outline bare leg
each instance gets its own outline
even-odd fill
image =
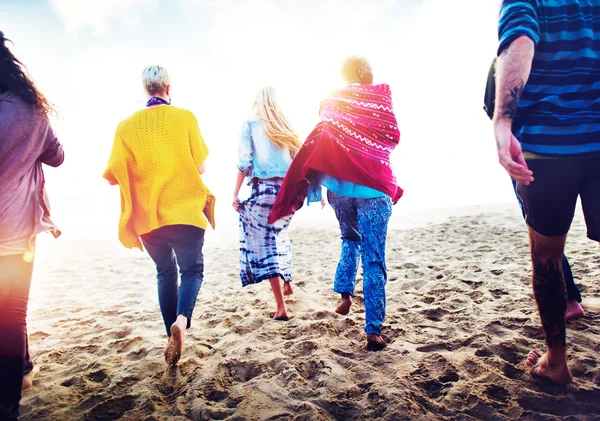
[[[569,300],[567,304],[566,314],[565,316],[566,320],[570,320],[579,318],[583,316],[584,315],[584,311],[580,303],[575,300]]]
[[[341,293],[341,298],[339,303],[335,311],[339,314],[343,315],[347,315],[349,314],[352,303],[352,298],[350,294],[348,293]]]
[[[178,315],[176,322],[171,325],[170,331],[171,335],[166,349],[164,354],[166,362],[172,366],[176,365],[180,358],[182,354],[182,350],[187,322],[187,318],[182,315]]]
[[[282,289],[279,276],[269,279],[277,305],[277,310],[273,318],[276,320],[288,321],[288,317]]]
[[[556,237],[546,237],[529,228],[533,272],[533,289],[540,316],[548,350],[544,355],[535,350],[529,354],[528,363],[531,367],[531,374],[545,377],[557,383],[564,384],[571,382],[572,377],[567,365],[566,354],[566,333],[565,318],[567,307],[566,287],[562,270],[562,257],[566,236]]]
[[[284,280],[283,287],[283,295],[285,296],[289,296],[294,294],[294,290],[293,290],[291,282],[285,282]]]
[[[40,370],[39,366],[35,365],[34,365],[31,371],[23,377],[22,386],[21,390],[23,391],[28,389],[32,387],[34,378],[36,377]]]

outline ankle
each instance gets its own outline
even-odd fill
[[[546,357],[546,360],[549,366],[553,367],[562,366],[567,366],[567,362],[566,351],[565,347],[561,347],[558,349],[548,349]]]
[[[176,324],[185,329],[187,326],[188,318],[182,314],[178,315],[178,316],[176,320]]]

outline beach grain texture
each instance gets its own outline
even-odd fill
[[[440,420],[600,420],[600,251],[598,245],[586,239],[582,219],[575,220],[567,245],[573,271],[584,297],[585,317],[568,323],[568,354],[575,381],[564,388],[530,376],[524,361],[531,348],[544,349],[543,336],[532,295],[526,228],[517,209],[476,215],[458,216],[417,228],[389,230],[387,254],[387,317],[382,333],[389,345],[383,352],[364,351],[362,279],[358,279],[357,294],[349,317],[334,313],[338,298],[331,288],[340,249],[339,232],[334,228],[295,227],[291,233],[296,294],[286,299],[293,318],[285,323],[268,318],[275,306],[268,283],[241,288],[238,276],[238,254],[235,244],[205,245],[205,277],[179,366],[167,370],[162,354],[167,341],[157,303],[154,265],[144,253],[116,248],[115,243],[61,240],[38,252],[29,315],[30,350],[35,362],[42,367],[33,388],[23,393],[21,420],[153,420]]]

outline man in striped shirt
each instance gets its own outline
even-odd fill
[[[546,377],[558,383],[569,383],[572,378],[566,359],[565,315],[567,300],[562,264],[562,258],[566,237],[573,218],[577,199],[581,198],[590,240],[600,241],[600,18],[600,0],[503,0],[500,10],[496,105],[494,120],[494,130],[500,163],[517,183],[517,190],[525,208],[529,230],[533,268],[533,288],[540,315],[548,349],[545,355],[533,349],[528,358],[532,374]]]

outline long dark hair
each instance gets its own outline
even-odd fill
[[[37,88],[31,77],[30,77],[24,64],[18,60],[6,45],[7,41],[12,43],[10,39],[5,38],[4,33],[0,30],[0,92],[8,90],[20,97],[25,101],[35,105],[40,114],[47,114],[56,111],[53,107],[42,93]]]

